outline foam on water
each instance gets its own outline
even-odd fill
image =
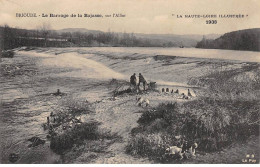
[[[259,52],[249,51],[230,50],[214,49],[210,49],[188,48],[177,48],[145,47],[96,47],[88,48],[84,47],[86,48],[75,48],[75,50],[81,50],[86,52],[89,53],[89,52],[94,53],[100,52],[101,53],[112,53],[118,55],[118,56],[126,54],[126,53],[131,54],[147,54],[152,56],[157,55],[177,56],[184,57],[206,58],[217,59],[231,60],[235,60],[247,62],[260,62],[260,56]]]
[[[113,78],[120,79],[125,79],[124,75],[115,71],[100,63],[93,60],[88,59],[85,57],[83,57],[77,53],[73,52],[74,53],[67,53],[56,55],[46,54],[42,53],[28,52],[23,53],[22,51],[22,54],[26,54],[32,56],[47,57],[50,59],[43,59],[41,63],[45,66],[50,66],[60,68],[73,68],[78,69],[80,70],[65,73],[61,74],[64,75],[72,77],[88,78],[105,79],[109,79]]]
[[[36,57],[52,57],[55,56],[50,54],[44,53],[40,53],[29,51],[18,51],[17,53],[21,55],[24,55]]]

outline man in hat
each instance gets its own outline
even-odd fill
[[[143,88],[144,86],[143,90],[145,90],[145,86],[147,82],[146,81],[141,73],[139,73],[139,79],[138,88],[140,85],[140,83],[143,83]]]

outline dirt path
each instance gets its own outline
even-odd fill
[[[112,144],[105,150],[105,154],[97,157],[97,159],[91,161],[91,163],[106,164],[128,164],[139,163],[137,164],[144,163],[152,163],[147,159],[143,159],[135,158],[129,155],[125,154],[125,147],[128,141],[131,130],[138,125],[137,122],[138,118],[140,117],[142,108],[135,106],[135,96],[125,96],[119,98],[115,100],[103,100],[97,103],[93,103],[92,107],[95,109],[95,114],[92,115],[92,119],[102,123],[100,126],[100,129],[105,129],[110,131],[114,134],[116,134],[121,137],[121,139]],[[79,158],[74,161],[79,163],[84,157],[88,157],[90,155],[87,153],[83,153]]]
[[[125,151],[124,149],[128,141],[131,130],[138,125],[137,121],[141,114],[141,113],[137,111],[143,110],[135,105],[134,97],[129,96],[123,97],[115,101],[108,101],[104,103],[98,104],[96,106],[96,112],[95,119],[103,123],[101,127],[111,130],[112,133],[116,133],[123,138],[122,140],[111,145],[107,151],[111,154],[106,157],[99,157],[94,163],[120,163],[120,164],[125,163],[129,164],[136,163],[151,163],[146,159],[136,159],[131,156],[124,153]]]

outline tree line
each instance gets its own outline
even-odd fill
[[[173,42],[169,42],[151,39],[142,38],[138,38],[132,33],[124,33],[102,32],[95,33],[87,32],[60,32],[53,30],[49,29],[48,25],[44,25],[40,27],[35,30],[29,30],[9,27],[8,24],[4,26],[0,27],[0,31],[1,49],[5,50],[23,46],[44,47],[94,47],[103,46],[126,47],[172,47],[177,46]]]
[[[258,51],[260,51],[260,28],[256,29],[251,29],[236,31],[224,34],[224,35],[219,38],[215,39],[216,40],[207,39],[204,37],[201,41],[197,43],[196,48],[218,49],[238,50]]]

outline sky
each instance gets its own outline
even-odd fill
[[[232,31],[251,28],[260,28],[260,0],[0,0],[0,25],[8,25],[12,27],[16,27],[28,29],[35,29],[40,27],[44,24],[49,26],[51,29],[76,28],[84,28],[92,30],[135,33],[158,34],[221,34]],[[43,14],[51,14],[102,14],[103,16],[113,14],[122,14],[126,17],[118,17],[88,18],[84,17],[68,18],[48,18],[39,17]],[[190,18],[177,18],[177,15],[195,15],[218,14],[243,14],[248,17],[238,19],[236,18],[230,19],[223,18],[211,19],[199,18],[194,19]],[[16,13],[36,13],[38,17],[32,18],[16,17]],[[217,20],[217,24],[206,24],[206,20]]]

